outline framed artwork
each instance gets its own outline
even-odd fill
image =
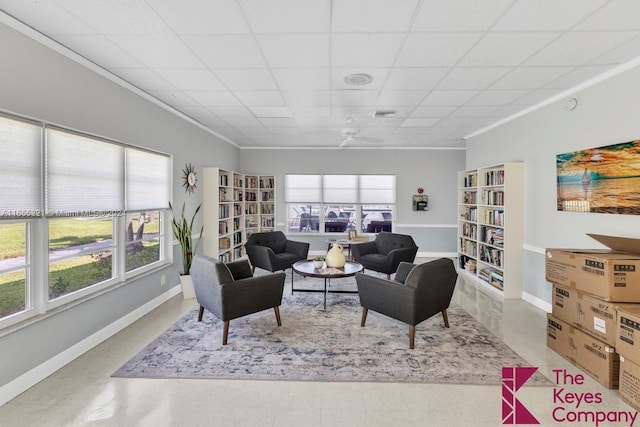
[[[640,199],[637,192],[640,187],[640,140],[626,142],[556,155],[557,189],[557,209],[561,211],[640,215]]]
[[[348,231],[348,239],[351,240],[352,240],[357,237],[357,230],[353,229]]]

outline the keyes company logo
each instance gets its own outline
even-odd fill
[[[554,377],[555,387],[553,388],[551,417],[557,424],[576,423],[597,426],[618,424],[633,427],[638,416],[638,411],[612,411],[600,410],[598,405],[604,404],[603,393],[582,390],[585,385],[585,377],[581,374],[573,374],[564,369],[552,370]],[[539,422],[531,412],[516,397],[516,393],[537,370],[537,367],[502,367],[502,424],[539,424]]]
[[[502,367],[502,424],[539,424],[538,420],[534,417],[516,397],[516,393],[532,375],[539,369],[535,367]]]

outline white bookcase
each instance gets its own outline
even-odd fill
[[[472,279],[505,298],[522,298],[522,252],[524,229],[524,163],[513,162],[458,172],[458,248],[459,270],[461,274]]]
[[[227,263],[246,257],[246,252],[244,246],[248,238],[252,233],[272,230],[275,219],[275,184],[273,176],[248,175],[215,167],[204,167],[203,172],[203,223],[204,227],[203,236],[203,253]]]

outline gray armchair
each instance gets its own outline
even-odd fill
[[[253,268],[258,267],[273,272],[283,270],[290,268],[295,262],[307,259],[309,248],[309,243],[288,240],[284,233],[280,231],[273,231],[271,232],[255,233],[250,236],[245,245],[246,252]]]
[[[414,349],[415,334],[415,326],[425,320],[441,312],[446,328],[450,327],[446,311],[452,298],[458,275],[451,259],[443,258],[415,266],[405,262],[401,263],[396,274],[395,281],[387,280],[359,273],[355,275],[361,304],[363,308],[361,326],[364,327],[369,309],[403,322],[409,325],[409,343],[410,349]]]
[[[248,260],[241,260],[225,264],[207,256],[197,255],[192,259],[191,274],[199,308],[198,321],[201,322],[205,309],[224,322],[222,344],[227,345],[228,332],[230,320],[271,308],[274,309],[277,325],[281,326],[279,307],[281,304],[285,277],[285,273],[277,273],[264,276],[251,277],[253,273]]]
[[[411,236],[402,234],[386,232],[380,232],[373,241],[352,245],[352,254],[355,261],[363,265],[364,268],[387,274],[387,279],[389,279],[391,274],[395,273],[400,263],[404,261],[411,263],[415,260],[418,248]]]

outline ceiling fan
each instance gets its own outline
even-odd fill
[[[346,120],[347,126],[341,130],[340,139],[341,137],[342,141],[339,147],[344,147],[351,143],[356,141],[371,142],[377,143],[378,142],[383,142],[383,139],[377,138],[363,137],[359,136],[360,132],[360,129],[353,127],[353,120],[350,116]]]

